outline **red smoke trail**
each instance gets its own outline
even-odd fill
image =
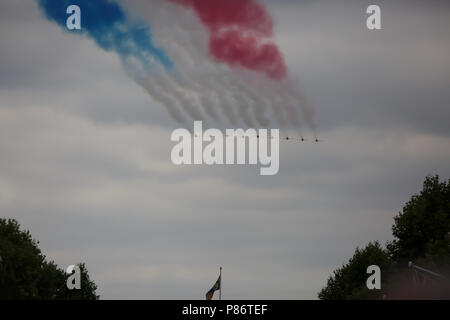
[[[261,5],[252,0],[168,0],[193,9],[203,23],[210,31],[210,37],[209,48],[210,52],[218,61],[223,62],[232,67],[240,66],[251,70],[264,72],[271,78],[277,80],[283,79],[287,75],[287,70],[283,56],[276,44],[269,40],[273,35],[273,22],[266,9]]]

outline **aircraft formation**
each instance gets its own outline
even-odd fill
[[[302,136],[298,137],[300,138],[295,138],[288,136],[284,137],[279,137],[279,140],[292,141],[305,142],[309,140],[307,139],[306,139]],[[316,143],[324,141],[322,140],[317,137],[312,140],[315,144]],[[271,136],[270,139],[274,139],[275,138]],[[259,139],[259,135],[257,135],[258,140]]]
[[[288,136],[284,136],[286,137],[279,137],[279,140],[282,141],[291,141],[296,142],[294,141],[301,142],[305,142],[310,141],[302,136],[298,137],[300,138],[295,138]],[[316,143],[323,142],[323,140],[317,137],[313,139],[312,142]],[[273,135],[267,138],[270,139],[274,139]],[[195,134],[192,136],[196,137],[199,135]],[[261,136],[257,135],[257,139],[261,138],[259,137]],[[228,137],[228,135],[225,136]]]

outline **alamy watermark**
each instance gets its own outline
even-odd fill
[[[380,289],[381,289],[381,270],[379,266],[377,265],[371,265],[367,267],[366,273],[371,275],[367,278],[366,283],[366,285],[369,290]]]
[[[219,165],[228,164],[226,165],[239,164],[260,165],[260,175],[274,175],[278,173],[279,169],[279,129],[270,129],[270,134],[268,129],[226,129],[224,134],[221,130],[212,128],[208,129],[203,132],[202,121],[194,121],[194,128],[193,132],[183,128],[175,129],[171,136],[171,141],[178,142],[173,148],[171,154],[171,160],[176,165],[181,165],[202,164],[211,165],[215,164]]]
[[[80,269],[78,265],[69,265],[66,270],[66,274],[68,274],[69,275],[66,282],[66,285],[69,290],[77,289],[81,289],[81,273]]]

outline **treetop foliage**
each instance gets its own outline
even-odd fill
[[[79,264],[81,279],[81,290],[69,290],[66,285],[68,275],[52,261],[47,261],[38,246],[39,242],[33,239],[29,231],[22,231],[18,222],[12,219],[4,219],[0,218],[0,300],[5,299],[98,299],[99,297],[96,293],[97,286],[90,279],[85,264],[81,263]]]
[[[392,230],[394,240],[387,243],[387,249],[382,248],[378,242],[370,243],[363,249],[357,248],[353,256],[348,263],[334,271],[328,280],[326,285],[318,294],[319,299],[372,299],[379,298],[390,291],[391,296],[405,291],[406,284],[411,282],[411,270],[407,268],[409,260],[423,267],[429,268],[447,277],[450,277],[450,181],[440,183],[439,176],[426,176],[421,192],[411,197],[402,210],[394,219]],[[378,265],[383,272],[382,287],[386,289],[378,292],[367,289],[366,283],[367,277],[366,268],[371,265]]]

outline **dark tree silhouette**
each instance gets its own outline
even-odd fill
[[[440,298],[449,296],[447,288],[450,271],[450,181],[440,183],[438,175],[426,177],[422,190],[418,195],[414,195],[405,205],[402,211],[394,219],[394,224],[392,228],[394,240],[387,244],[387,250],[383,249],[377,242],[370,244],[364,249],[357,249],[347,264],[334,271],[327,284],[317,296],[321,299],[366,299],[379,298],[386,294],[388,298]],[[414,295],[409,292],[411,281],[412,270],[408,269],[408,260],[446,276],[438,281],[437,291],[420,292]],[[370,292],[366,287],[366,267],[372,264],[378,265],[382,271],[382,291]]]
[[[387,252],[382,248],[378,242],[368,244],[365,248],[361,249],[357,248],[353,256],[348,263],[333,272],[333,275],[328,278],[327,285],[318,293],[319,299],[330,300],[362,299],[377,298],[381,292],[368,290],[366,284],[367,277],[369,276],[366,272],[368,266],[373,265],[378,265],[381,270],[388,270],[392,267],[392,263]],[[382,278],[384,283],[388,279]]]
[[[447,268],[450,256],[450,240],[449,236],[450,228],[450,180],[447,182],[439,182],[439,176],[428,176],[423,184],[423,190],[417,195],[412,196],[411,200],[407,202],[402,211],[394,219],[395,222],[392,228],[394,240],[387,245],[389,251],[393,259],[402,263],[420,260],[424,262],[427,260],[427,264],[433,263],[435,267]]]
[[[17,221],[12,219],[0,219],[0,300],[5,299],[98,299],[99,297],[95,292],[97,288],[94,282],[90,280],[87,269],[83,263],[79,264],[81,279],[81,289],[68,290],[66,283],[69,276],[52,261],[48,262],[38,246],[39,242],[33,239],[29,231],[22,231]]]

